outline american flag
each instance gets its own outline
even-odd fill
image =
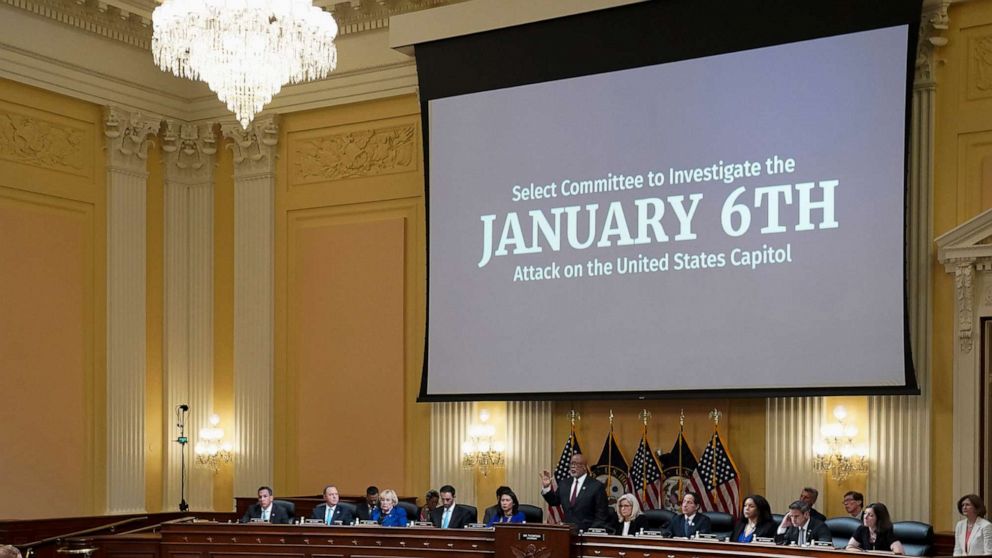
[[[664,509],[664,477],[658,462],[650,447],[645,434],[644,434],[631,464],[629,477],[632,491],[637,497],[643,510],[658,509]]]
[[[719,511],[738,516],[740,508],[740,476],[732,458],[725,448],[719,436],[718,432],[714,432],[713,436],[703,453],[696,471],[704,489],[703,499],[704,511]],[[694,477],[693,484],[698,481]]]
[[[577,437],[573,429],[565,444],[554,472],[554,478],[550,489],[557,492],[557,484],[570,476],[569,468],[572,456],[577,453],[582,454]],[[564,519],[564,513],[560,506],[549,506],[547,523],[554,524],[561,524]]]

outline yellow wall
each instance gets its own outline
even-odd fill
[[[4,494],[18,505],[3,507],[0,518],[50,516],[57,501],[60,515],[88,514],[101,510],[104,499],[105,355],[105,180],[102,145],[101,114],[98,107],[0,79],[0,321],[0,392],[6,396],[0,411],[0,438],[4,444],[4,456],[0,461],[0,478],[15,482],[4,482]]]
[[[409,96],[285,116],[282,121],[276,199],[275,481],[288,494],[318,494],[326,482],[337,482],[342,494],[363,494],[368,483],[395,489],[402,494],[421,493],[428,480],[429,407],[414,402],[420,380],[424,306],[424,232],[423,181],[419,106],[415,97]]]
[[[992,62],[982,51],[992,40],[992,1],[953,3],[949,9],[950,26],[945,35],[950,41],[938,51],[937,57],[944,63],[938,64],[936,101],[936,143],[934,164],[933,225],[935,238],[992,206],[992,81]],[[933,317],[934,333],[932,355],[933,386],[931,498],[934,529],[946,531],[953,529],[954,507],[958,495],[948,493],[952,471],[952,440],[954,324],[954,280],[934,258]]]

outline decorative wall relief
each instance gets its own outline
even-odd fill
[[[384,175],[411,171],[417,169],[417,127],[413,123],[367,130],[363,130],[294,141],[291,146],[291,157],[294,183],[307,183]]]
[[[968,99],[975,99],[992,97],[992,34],[976,37],[970,39],[968,48],[967,95]]]
[[[85,144],[85,132],[81,129],[54,123],[24,115],[0,110],[0,158],[16,162],[88,176],[91,166],[89,150]]]

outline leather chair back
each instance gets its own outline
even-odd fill
[[[712,524],[711,528],[711,532],[716,535],[721,540],[728,539],[732,534],[734,526],[734,521],[733,516],[728,513],[722,512],[701,512],[706,516],[710,518]]]
[[[418,520],[419,514],[419,507],[415,504],[411,502],[403,501],[397,502],[397,506],[403,508],[406,513],[408,522]]]
[[[353,517],[357,518],[357,507],[354,503],[342,501],[339,501],[337,505],[343,509],[350,511]]]
[[[905,554],[909,556],[925,556],[929,555],[932,547],[934,538],[933,529],[930,524],[914,521],[902,521],[893,523],[893,532],[895,539],[901,542],[905,550]]]
[[[471,518],[470,523],[478,523],[478,509],[474,506],[463,504],[456,504],[466,509],[470,512]]]
[[[278,505],[288,510],[288,515],[292,518],[296,517],[295,503],[285,500],[273,499],[273,505]]]
[[[844,549],[856,530],[863,523],[854,517],[840,517],[828,518],[825,523],[830,531],[834,547],[838,549]]]
[[[524,514],[526,523],[543,523],[543,509],[537,506],[528,504],[519,504],[518,510]]]
[[[676,515],[671,511],[666,509],[643,510],[642,513],[647,519],[648,525],[649,528],[654,530],[661,529],[668,529],[671,521]]]

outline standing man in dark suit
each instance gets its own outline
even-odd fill
[[[814,541],[821,541],[832,542],[832,536],[825,523],[810,517],[810,505],[800,499],[790,504],[788,513],[784,517],[777,530],[775,538],[776,543],[786,545],[808,546]]]
[[[248,523],[253,519],[260,519],[263,521],[278,524],[291,524],[294,518],[293,513],[281,503],[273,501],[273,492],[271,488],[264,485],[258,489],[258,503],[251,505],[241,519],[241,523]]]
[[[592,528],[611,529],[608,504],[603,483],[588,474],[586,459],[582,454],[575,453],[571,458],[569,466],[570,477],[562,482],[556,490],[552,490],[552,476],[549,470],[541,471],[542,497],[550,506],[561,506],[564,516],[564,521],[583,531]]]
[[[375,486],[368,486],[366,493],[366,502],[358,504],[356,507],[356,514],[359,520],[371,520],[373,510],[378,509],[379,499],[379,489]]]
[[[699,495],[693,492],[685,492],[681,506],[682,513],[674,517],[671,521],[669,526],[669,530],[672,537],[693,538],[698,534],[707,534],[712,532],[711,521],[709,517],[699,512],[701,499]]]
[[[455,497],[456,492],[454,487],[450,485],[444,485],[439,489],[441,506],[434,509],[431,513],[431,520],[435,527],[442,528],[463,528],[469,524],[477,522],[477,517],[469,508],[456,504]]]
[[[320,504],[314,508],[311,514],[311,519],[318,519],[323,521],[327,525],[333,525],[337,523],[347,525],[354,522],[354,517],[351,511],[339,505],[339,492],[335,485],[327,485],[323,492],[324,503]]]

